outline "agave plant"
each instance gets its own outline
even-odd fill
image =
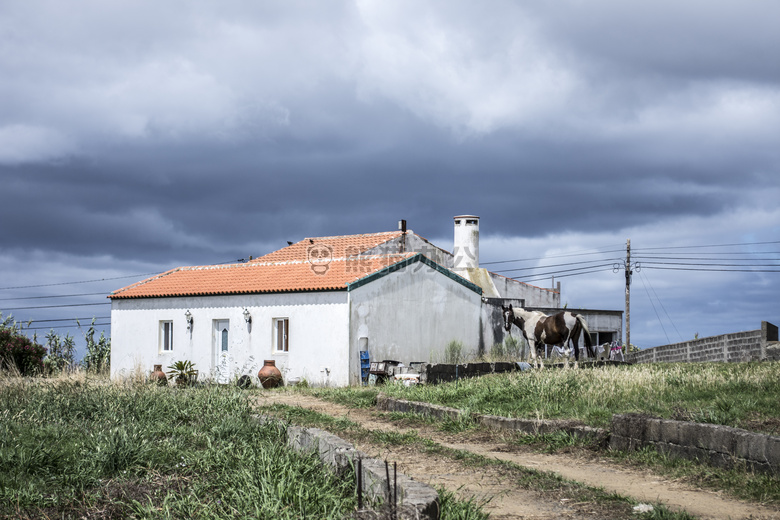
[[[168,366],[168,370],[167,373],[168,377],[174,379],[177,385],[184,386],[193,382],[194,382],[197,376],[198,372],[194,367],[195,366],[190,360],[186,360],[182,361],[177,361]]]

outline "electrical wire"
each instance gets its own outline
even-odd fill
[[[649,300],[652,307],[656,315],[662,330],[667,340],[667,344],[672,343],[668,335],[658,312],[656,308],[655,304],[650,296],[649,292],[643,278],[640,275],[640,279],[641,279]]]
[[[76,297],[93,296],[100,295],[107,296],[107,292],[100,292],[98,293],[70,294],[71,295],[58,295],[38,296],[20,297],[0,298],[0,301],[20,300],[31,299],[44,299],[55,298]]]
[[[549,264],[538,266],[519,268],[500,270],[494,271],[497,273],[503,273],[510,272],[523,271],[536,270],[541,268],[562,267],[567,267],[577,265],[588,264],[592,264],[600,260],[590,260],[592,261],[573,262],[569,263],[557,264]],[[611,265],[618,259],[610,259],[611,264],[602,264],[590,266],[591,267],[600,267],[606,265]]]
[[[91,303],[73,304],[51,305],[43,306],[39,306],[19,307],[11,309],[6,309],[6,311],[28,310],[31,309],[57,308],[72,307],[89,306],[106,305],[110,305],[112,302],[103,302],[99,303]]]
[[[716,247],[731,247],[757,245],[780,244],[780,241],[765,241],[763,242],[750,242],[742,243],[720,244],[697,245],[685,246],[672,246],[654,247],[638,248],[632,249],[632,252],[636,251],[637,252],[642,251],[666,249],[688,249]]]
[[[520,262],[540,260],[555,258],[562,258],[576,256],[598,254],[602,254],[626,251],[623,249],[611,249],[609,250],[603,251],[583,250],[579,252],[575,252],[564,254],[541,257],[509,260],[504,260],[488,262],[481,262],[481,265],[491,265],[505,263]],[[614,246],[605,246],[609,248]]]
[[[47,327],[49,326],[35,327],[25,327],[23,326],[19,329],[23,331],[30,330],[58,330],[75,328],[77,326],[66,326],[60,325],[62,326],[55,326]],[[89,326],[100,327],[110,327],[111,323],[98,323]]]
[[[37,319],[29,320],[28,321],[36,323],[49,322],[75,321],[88,321],[94,319],[98,320],[105,319],[110,319],[110,316],[101,316],[99,317],[77,318],[51,319],[45,320],[41,320]]]
[[[644,285],[645,280],[655,296],[655,297],[665,314],[681,341],[684,340],[682,336],[676,326],[675,322],[671,317],[663,304],[663,302],[658,296],[652,284],[646,274],[640,271],[640,277],[643,281]]]
[[[148,273],[107,278],[88,280],[55,283],[23,286],[0,287],[0,290],[22,289],[66,285],[99,282],[106,281],[129,278],[134,278],[144,276],[150,276],[155,274],[159,274],[159,272],[155,272],[153,273]]]

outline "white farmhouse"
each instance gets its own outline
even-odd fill
[[[112,336],[111,377],[122,377],[138,370],[148,373],[156,363],[165,367],[178,360],[194,361],[201,377],[225,381],[244,374],[255,375],[265,360],[274,360],[286,381],[305,380],[311,384],[341,386],[360,383],[360,351],[367,351],[371,360],[393,359],[404,363],[440,360],[447,344],[454,340],[476,353],[503,339],[499,302],[511,301],[531,307],[560,308],[560,291],[535,287],[478,268],[479,218],[474,216],[459,216],[454,218],[455,236],[453,253],[441,249],[403,226],[399,231],[358,235],[309,238],[245,263],[177,268],[115,291],[108,296],[112,300],[111,323]]]

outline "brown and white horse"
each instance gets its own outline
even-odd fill
[[[504,325],[507,332],[511,332],[512,323],[517,325],[521,330],[530,347],[530,354],[533,360],[533,366],[537,367],[537,357],[536,348],[546,345],[561,345],[564,349],[568,349],[569,341],[574,342],[575,368],[579,358],[579,337],[581,333],[584,337],[584,342],[589,356],[595,357],[587,323],[582,315],[566,311],[550,316],[538,311],[531,311],[520,308],[515,309],[511,304],[507,307],[502,306]],[[543,368],[541,358],[538,365]],[[568,367],[568,354],[565,361]]]

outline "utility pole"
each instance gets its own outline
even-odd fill
[[[631,277],[632,273],[630,259],[630,238],[627,242],[625,269],[625,277],[626,281],[625,286],[625,312],[626,316],[625,323],[626,321],[625,340],[626,348],[625,355],[628,354],[630,346],[630,291]]]
[[[613,266],[613,272],[617,273],[619,270],[623,269],[625,273],[625,340],[626,350],[625,354],[628,354],[630,343],[630,288],[632,275],[635,269],[638,273],[641,270],[640,263],[631,264],[631,246],[630,239],[628,239],[626,249],[626,259],[623,265],[616,263]]]

